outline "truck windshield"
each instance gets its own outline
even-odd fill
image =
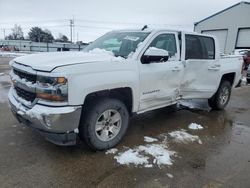
[[[119,56],[126,58],[133,52],[135,52],[137,47],[139,43],[144,41],[145,39],[149,34],[149,32],[112,32],[106,34],[87,46],[84,50],[85,51],[90,51],[96,49],[103,49],[107,51],[111,51],[114,55],[118,57]]]

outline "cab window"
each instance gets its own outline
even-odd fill
[[[185,39],[186,45],[186,60],[189,59],[206,59],[210,60],[215,59],[215,46],[214,39],[210,37],[201,36],[193,35],[186,35]]]
[[[176,55],[177,51],[177,48],[175,36],[174,34],[161,34],[155,38],[151,43],[148,48],[153,47],[161,49],[168,51],[170,58]]]

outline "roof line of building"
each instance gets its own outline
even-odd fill
[[[241,4],[246,4],[250,5],[250,2],[242,1],[225,9],[223,9],[223,10],[216,13],[206,18],[201,20],[202,21],[196,22],[194,24],[195,26],[202,22],[211,18],[228,10],[232,8]]]

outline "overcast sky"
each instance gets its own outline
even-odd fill
[[[145,23],[153,27],[167,27],[171,29],[175,29],[193,30],[193,23],[209,16],[219,11],[239,2],[239,0],[161,0],[77,0],[0,0],[0,38],[3,38],[4,34],[3,30],[5,29],[5,35],[7,35],[11,32],[10,28],[15,24],[21,25],[26,36],[30,28],[34,26],[39,26],[45,29],[49,29],[56,38],[60,32],[69,37],[70,33],[69,20],[74,17],[75,22],[74,41],[81,40],[84,42],[88,42],[93,40],[110,30],[124,28],[141,28]]]

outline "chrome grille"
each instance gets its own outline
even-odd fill
[[[24,72],[18,70],[14,68],[13,70],[14,74],[15,74],[21,78],[21,79],[25,79],[30,82],[35,83],[36,81],[37,76],[33,74],[31,74]]]
[[[29,92],[19,87],[16,86],[14,87],[17,95],[22,98],[26,100],[27,101],[31,102],[31,103],[35,100],[36,96],[36,94],[31,92]]]

